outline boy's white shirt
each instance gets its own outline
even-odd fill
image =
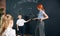
[[[19,26],[24,26],[24,23],[28,22],[23,19],[18,19],[16,24]]]

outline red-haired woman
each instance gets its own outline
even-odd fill
[[[37,25],[35,33],[35,36],[38,36],[36,35],[37,33],[37,28],[39,28],[39,36],[45,36],[44,27],[44,20],[49,18],[48,17],[48,16],[45,12],[45,8],[44,10],[43,4],[38,4],[37,7],[38,11],[39,9],[38,17],[33,19],[35,20],[36,19],[40,20],[40,24],[38,25]]]

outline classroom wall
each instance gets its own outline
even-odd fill
[[[24,0],[26,1],[22,0],[6,0],[6,13],[8,13],[12,15],[14,19],[14,27],[12,28],[16,29],[16,23],[15,25],[17,18],[18,14],[21,14],[25,20],[27,20],[31,18],[37,17],[38,11],[36,7],[37,4],[39,3],[43,3],[43,4],[45,8],[46,13],[48,14],[49,18],[48,20],[45,20],[45,30],[46,36],[59,36],[60,34],[60,24],[59,20],[60,22],[59,18],[60,20],[59,14],[60,16],[60,0],[35,0],[37,1],[29,0]],[[25,34],[33,34],[34,36],[35,30],[36,25],[40,24],[39,23],[39,21],[35,20],[36,21],[31,21],[27,23],[25,23]]]

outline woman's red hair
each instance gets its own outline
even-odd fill
[[[41,3],[37,5],[37,8],[44,10],[43,3],[42,5]]]

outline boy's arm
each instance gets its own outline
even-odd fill
[[[39,18],[34,18],[31,20],[37,20]]]
[[[18,24],[17,27],[18,29]]]
[[[17,29],[18,27],[18,22],[19,24],[18,19],[16,23]]]
[[[26,21],[24,22],[26,23],[30,21],[32,20],[30,19]]]
[[[28,22],[32,20],[30,19],[28,20],[26,21]]]

